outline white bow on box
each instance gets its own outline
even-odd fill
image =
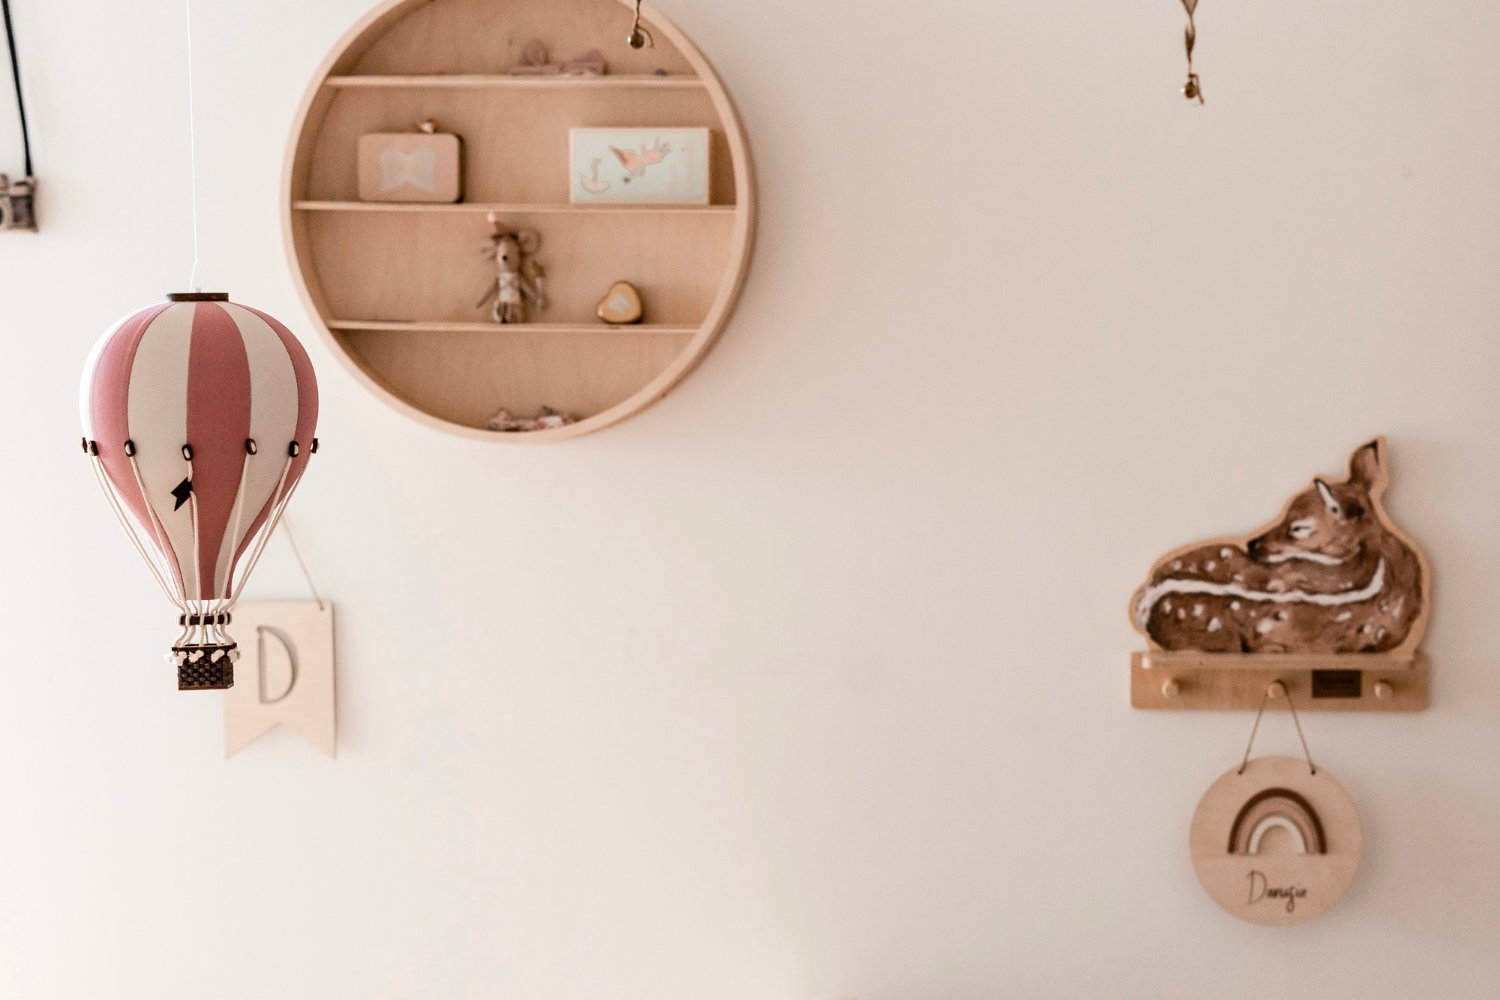
[[[438,157],[432,148],[422,148],[410,153],[404,153],[393,145],[384,149],[380,154],[381,176],[380,193],[392,192],[404,184],[410,184],[425,192],[435,193],[437,188],[435,173]]]

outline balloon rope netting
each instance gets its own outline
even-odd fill
[[[209,653],[216,662],[223,654],[238,660],[238,651],[224,627],[230,620],[230,614],[300,481],[300,477],[286,490],[286,482],[298,449],[296,441],[289,447],[273,496],[279,498],[251,541],[248,558],[241,567],[232,566],[226,575],[223,593],[211,599],[189,599],[180,569],[165,554],[173,550],[164,526],[144,484],[133,448],[125,448],[140,495],[146,507],[149,524],[142,524],[126,510],[126,506],[103,467],[96,442],[89,441],[85,447],[99,484],[126,534],[173,606],[178,609],[181,630],[167,658],[179,666],[186,660],[204,655],[204,651],[188,652],[189,647],[223,647]],[[233,513],[232,544],[237,541],[244,516],[245,486],[254,452],[247,448]],[[189,516],[193,527],[193,558],[197,558],[199,542],[199,522],[196,493],[188,493]],[[194,474],[190,448],[183,448],[189,484]]]

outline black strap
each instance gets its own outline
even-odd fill
[[[3,11],[16,98],[23,141],[26,178],[33,176],[31,155],[27,122],[22,94],[15,40],[8,0],[0,0],[0,7]]]

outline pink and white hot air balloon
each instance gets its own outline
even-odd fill
[[[303,347],[286,327],[262,312],[231,303],[223,293],[183,293],[123,318],[102,336],[89,355],[81,383],[83,447],[118,518],[178,612],[182,630],[167,659],[178,668],[180,690],[231,688],[238,649],[224,630],[232,608],[318,444],[314,434],[318,406],[316,376]]]

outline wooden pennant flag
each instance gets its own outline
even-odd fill
[[[299,602],[247,602],[236,605],[228,630],[241,650],[234,687],[224,692],[226,760],[279,724],[336,757],[336,716],[333,605],[328,600]]]

